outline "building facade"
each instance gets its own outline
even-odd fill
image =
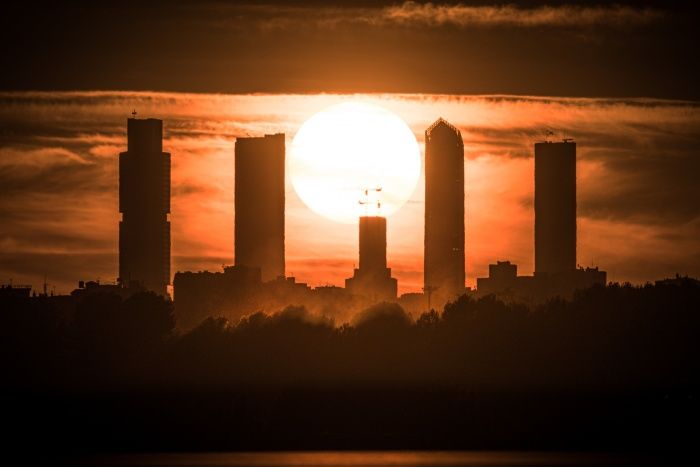
[[[425,131],[425,216],[424,259],[424,291],[432,296],[431,305],[439,309],[447,302],[465,293],[465,220],[464,167],[464,150],[462,138],[459,130],[444,120],[440,118]]]
[[[144,288],[165,296],[170,282],[170,223],[167,217],[170,211],[171,157],[169,153],[162,151],[163,124],[161,120],[128,118],[127,123],[128,151],[119,154],[119,209],[122,216],[119,226],[119,282],[126,287],[137,283]]]
[[[556,297],[571,299],[577,290],[606,285],[607,273],[597,267],[582,268],[577,265],[576,253],[576,144],[570,140],[559,142],[540,142],[535,145],[535,276],[517,276],[517,265],[502,260],[489,266],[489,277],[477,279],[477,296],[483,296],[493,294],[504,300],[536,304]]]
[[[572,299],[576,291],[583,290],[597,286],[605,287],[608,274],[597,267],[577,268],[568,271],[550,274],[542,274],[531,276],[517,276],[517,266],[507,261],[499,261],[495,264],[489,265],[489,278],[477,278],[477,297],[495,295],[500,299],[507,302],[519,302],[531,305],[536,305],[557,297],[568,300]]]
[[[285,134],[275,134],[262,137],[238,138],[235,144],[235,265],[247,267],[260,268],[262,281],[269,281],[285,275]]]
[[[576,258],[576,144],[568,140],[560,142],[541,142],[535,144],[535,275],[554,274],[574,271],[577,265]]]

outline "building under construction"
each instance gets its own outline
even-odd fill
[[[285,134],[275,134],[262,137],[238,138],[235,145],[235,265],[260,269],[262,281],[269,281],[285,275]]]
[[[161,295],[167,295],[167,288],[170,283],[170,223],[167,218],[170,211],[170,185],[171,157],[169,153],[162,151],[162,143],[163,131],[162,120],[129,118],[127,122],[128,149],[121,153],[119,159],[119,209],[122,214],[122,219],[119,225],[119,281],[124,287],[136,283],[145,288]]]
[[[364,296],[375,302],[380,301],[394,301],[397,296],[397,280],[391,277],[391,269],[387,267],[386,254],[387,250],[386,229],[387,225],[385,217],[377,216],[364,216],[359,218],[359,268],[354,269],[353,277],[345,280],[345,288],[352,294]]]

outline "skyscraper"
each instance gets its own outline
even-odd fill
[[[561,142],[541,142],[535,144],[535,274],[554,274],[576,270],[576,144],[568,140]]]
[[[359,268],[355,269],[352,278],[346,279],[346,289],[353,294],[362,295],[375,300],[395,300],[397,295],[397,280],[391,277],[391,269],[387,267],[386,253],[387,249],[386,230],[386,218],[379,216],[364,216],[359,218]]]
[[[235,148],[235,265],[260,268],[263,282],[285,275],[285,134],[275,134],[262,137],[237,138]]]
[[[432,304],[438,308],[465,292],[465,255],[464,248],[465,240],[464,207],[464,149],[460,131],[441,117],[425,131],[425,206],[424,291],[433,295]]]
[[[167,294],[167,287],[170,283],[170,223],[167,216],[170,211],[170,175],[171,159],[170,154],[162,151],[162,121],[157,119],[143,119],[129,118],[127,122],[128,147],[126,152],[120,153],[119,164],[119,209],[122,214],[119,232],[119,272],[120,282],[125,285],[137,282],[146,288],[162,295]]]

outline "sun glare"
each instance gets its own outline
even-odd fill
[[[366,214],[389,216],[398,210],[410,197],[414,191],[419,177],[421,164],[418,144],[412,131],[402,119],[388,110],[372,104],[356,102],[347,102],[332,106],[314,115],[304,123],[293,139],[289,161],[289,171],[295,191],[305,204],[315,212],[329,219],[344,223],[356,223],[359,216]]]

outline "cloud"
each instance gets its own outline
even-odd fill
[[[62,147],[46,147],[37,149],[23,150],[19,150],[15,148],[4,148],[0,149],[0,168],[15,167],[35,168],[78,165],[85,165],[91,163],[78,153]]]
[[[85,192],[86,189],[100,189],[104,188],[103,172],[104,168],[94,164],[87,163],[80,158],[72,159],[68,158],[54,159],[57,153],[53,151],[33,151],[26,160],[14,164],[0,163],[0,183],[2,195],[6,197],[16,195],[20,198],[26,194],[51,193],[58,195],[64,195],[71,193]],[[46,160],[36,159],[42,154],[47,155]]]
[[[513,4],[483,5],[475,6],[462,3],[451,3],[406,1],[400,4],[376,7],[357,7],[330,5],[319,7],[284,6],[278,5],[273,8],[268,5],[217,5],[212,9],[218,13],[208,19],[220,27],[239,27],[251,21],[264,31],[271,31],[312,25],[318,28],[335,28],[347,25],[363,25],[381,27],[392,25],[408,27],[418,26],[431,27],[454,26],[461,28],[472,27],[519,27],[524,28],[545,27],[587,28],[600,26],[617,27],[632,27],[649,25],[662,19],[665,15],[661,9],[616,4],[586,6],[571,4],[520,7]]]
[[[579,174],[579,217],[622,220],[640,224],[675,225],[679,226],[700,218],[700,213],[696,205],[690,201],[697,196],[697,178],[695,174],[700,173],[700,158],[691,153],[674,154],[659,148],[659,152],[652,158],[649,152],[640,151],[635,154],[616,154],[610,150],[610,157],[603,163],[604,169],[592,176],[586,176],[582,182]],[[587,168],[585,164],[579,164],[579,172],[585,172]]]
[[[436,26],[451,25],[460,27],[479,26],[503,26],[538,27],[545,26],[564,27],[619,26],[645,25],[658,20],[664,16],[660,10],[648,8],[637,8],[619,5],[605,6],[580,6],[576,5],[542,6],[531,8],[521,8],[514,5],[482,6],[473,6],[460,4],[421,3],[410,1],[396,6],[386,7],[379,16],[379,21],[389,22],[406,25],[415,25]]]
[[[10,47],[4,56],[6,73],[0,75],[0,89],[122,89],[215,92],[398,92],[547,94],[591,96],[612,95],[698,98],[698,66],[686,49],[696,38],[691,8],[654,2],[587,2],[576,0],[509,2],[488,1],[380,2],[259,2],[198,2],[187,0],[157,10],[155,17],[144,13],[142,5],[124,3],[118,8],[101,3],[80,9],[64,5],[40,9],[24,8],[2,32],[8,45],[26,33],[35,39]],[[146,115],[163,96],[145,93],[133,99],[134,107],[119,107],[124,98],[105,103],[105,109],[118,110],[125,119],[134,109]],[[77,114],[90,98],[85,93],[72,109]],[[148,31],[150,39],[144,42],[136,31]],[[53,101],[60,107],[70,96]],[[175,100],[196,101],[183,95]],[[52,21],[60,13],[66,21]],[[85,44],[84,36],[97,39]],[[125,24],[132,33],[124,36]]]

